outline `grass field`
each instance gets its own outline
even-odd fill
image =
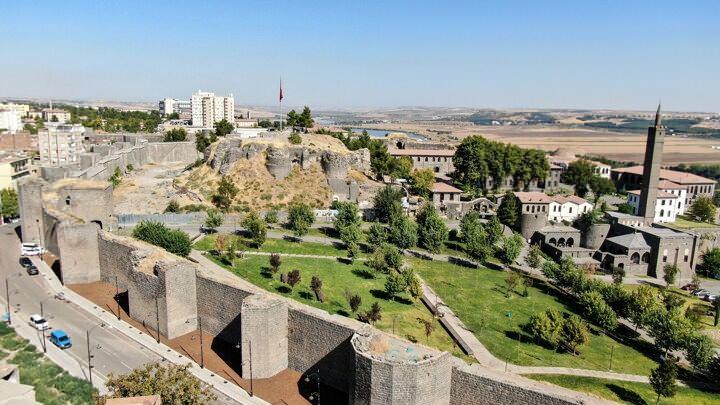
[[[298,242],[282,239],[276,239],[268,238],[260,249],[254,248],[248,239],[241,236],[232,235],[228,235],[229,240],[237,239],[242,245],[242,249],[248,251],[273,252],[299,254],[324,255],[346,257],[348,252],[344,247],[310,242]],[[213,234],[206,236],[194,245],[195,249],[208,251],[214,249],[215,241],[219,234]]]
[[[720,228],[720,225],[705,222],[701,222],[693,220],[686,216],[678,216],[674,223],[667,224],[667,226],[678,229],[684,230],[688,229],[703,228]]]
[[[521,297],[522,285],[509,298],[505,297],[506,285],[504,281],[507,273],[485,268],[473,269],[443,262],[409,259],[418,273],[436,292],[488,349],[495,356],[519,365],[536,366],[557,366],[601,370],[606,371],[610,369],[610,358],[613,357],[612,370],[616,372],[646,375],[657,365],[646,353],[653,355],[654,351],[649,344],[627,337],[624,343],[594,330],[587,345],[582,348],[577,356],[556,351],[528,341],[528,336],[519,332],[521,325],[525,324],[532,314],[551,308],[555,308],[564,312],[575,313],[576,309],[550,286],[541,281],[535,280],[533,286],[528,288],[529,297]]]
[[[544,381],[574,390],[584,392],[610,400],[624,403],[637,404],[655,404],[657,395],[649,384],[584,377],[557,375],[525,375],[535,380]],[[720,403],[720,393],[708,392],[686,387],[678,387],[676,395],[670,398],[661,397],[659,404],[688,404],[699,405]]]
[[[20,368],[20,382],[34,387],[37,401],[44,404],[92,404],[95,390],[87,381],[73,377],[61,368],[48,360],[40,353],[26,340],[18,336],[13,330],[3,323],[0,327],[0,346],[4,350],[0,350],[0,358],[6,359],[8,363],[16,365]]]
[[[302,303],[326,310],[330,313],[353,317],[346,296],[346,291],[360,295],[362,302],[359,311],[367,311],[374,302],[378,302],[382,309],[382,319],[375,324],[379,329],[394,333],[409,340],[447,351],[468,361],[474,361],[469,357],[464,355],[438,322],[434,321],[435,329],[427,339],[424,333],[424,328],[418,319],[433,320],[432,315],[419,300],[412,300],[406,293],[394,300],[389,298],[384,291],[386,276],[382,274],[375,274],[361,262],[349,264],[335,260],[284,257],[278,274],[269,274],[269,258],[265,256],[247,256],[242,259],[237,259],[232,267],[220,262],[216,257],[209,255],[209,258],[246,280],[269,291],[294,299]],[[321,245],[327,250],[318,252],[316,244],[288,242],[268,239],[284,247],[286,243],[293,243],[295,252],[313,252],[313,254],[330,254],[332,247]],[[285,273],[297,268],[301,275],[301,282],[292,290],[280,280],[280,273]],[[326,300],[322,303],[316,300],[309,285],[314,274],[322,280]],[[201,250],[209,245],[203,245],[201,240],[194,248]],[[278,252],[288,252],[283,249],[273,249]]]

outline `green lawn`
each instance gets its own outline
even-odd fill
[[[342,247],[310,242],[296,242],[283,239],[278,239],[268,238],[261,248],[257,249],[245,238],[241,236],[231,235],[226,235],[231,239],[238,239],[243,246],[243,250],[250,251],[273,252],[285,253],[321,255],[347,257],[347,250]],[[215,241],[219,234],[211,234],[204,237],[194,245],[194,249],[208,251],[214,249]]]
[[[556,366],[603,370],[609,370],[611,351],[613,356],[612,370],[616,372],[647,375],[657,364],[638,350],[596,331],[591,336],[589,343],[582,348],[579,355],[558,352],[528,341],[528,335],[518,333],[520,326],[526,323],[532,314],[551,308],[573,313],[572,304],[564,301],[554,288],[537,279],[529,290],[529,297],[521,297],[522,286],[517,288],[517,293],[512,293],[509,299],[505,297],[505,280],[507,273],[485,268],[473,269],[444,262],[410,259],[411,263],[418,273],[440,296],[487,348],[497,357],[519,365],[536,366]],[[651,352],[649,344],[632,340],[629,342]]]
[[[679,229],[707,228],[720,228],[720,225],[705,222],[701,222],[693,220],[686,216],[678,216],[674,223],[667,224],[667,226]]]
[[[270,259],[266,256],[247,256],[243,259],[237,259],[232,267],[222,263],[214,256],[208,255],[210,259],[250,282],[269,291],[290,297],[302,303],[326,310],[330,313],[355,317],[351,312],[345,296],[346,291],[359,294],[362,299],[360,311],[367,311],[376,300],[382,308],[382,319],[374,325],[384,331],[393,332],[394,323],[394,333],[409,340],[416,340],[420,343],[450,352],[467,360],[472,361],[468,356],[464,356],[451,338],[437,321],[433,322],[436,328],[427,341],[424,333],[424,329],[418,318],[432,320],[432,315],[419,300],[413,300],[405,294],[396,300],[388,299],[384,291],[385,275],[377,274],[370,278],[373,273],[363,263],[346,264],[339,261],[284,257],[278,274],[273,275],[268,274]],[[301,274],[301,281],[292,291],[279,280],[279,273],[288,272],[297,268]],[[323,291],[326,297],[325,302],[321,303],[315,299],[309,285],[313,275],[319,276],[323,284]]]
[[[20,337],[3,322],[0,326],[0,345],[2,349],[3,357],[7,357],[7,362],[18,366],[20,370],[20,382],[34,387],[37,401],[46,404],[92,404],[95,390],[87,381],[73,377],[61,368],[44,357],[42,353],[37,352],[34,346],[24,339]]]
[[[601,379],[597,378],[557,375],[525,375],[535,380],[544,381],[574,390],[589,393],[609,400],[633,404],[655,404],[657,395],[649,384]],[[720,393],[708,392],[686,387],[678,387],[676,395],[670,398],[661,397],[660,404],[691,404],[695,405],[720,403]]]

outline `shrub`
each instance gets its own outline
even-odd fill
[[[265,216],[265,220],[267,224],[273,224],[278,222],[278,213],[276,210],[272,210],[267,212]]]
[[[207,210],[207,214],[206,218],[204,222],[204,226],[214,230],[222,224],[224,220],[223,214],[219,210],[213,209],[211,210]]]
[[[348,304],[350,308],[352,313],[356,313],[362,303],[362,300],[359,294],[349,294],[347,297]]]
[[[403,278],[397,271],[391,270],[387,277],[385,284],[385,291],[394,301],[396,296],[396,295],[404,291],[406,288],[405,280]]]
[[[322,288],[323,284],[321,280],[318,276],[314,275],[311,279],[310,286],[311,290],[315,293],[316,299],[320,302],[324,302],[324,295],[322,291]]]
[[[271,267],[272,272],[275,273],[278,271],[282,263],[281,255],[277,253],[272,253],[269,257],[269,263]]]
[[[525,331],[533,337],[535,341],[545,344],[553,348],[557,348],[559,341],[561,332],[564,324],[564,320],[562,314],[558,311],[554,309],[550,309],[543,312],[533,314],[528,322],[524,327]]]
[[[614,330],[618,324],[617,316],[610,306],[606,302],[600,293],[596,291],[591,291],[581,294],[579,302],[583,309],[583,315],[592,322],[606,330]]]
[[[300,237],[305,235],[314,221],[314,214],[310,206],[304,203],[295,203],[290,206],[288,216],[288,226],[293,232],[295,236]]]
[[[379,247],[387,242],[387,232],[385,226],[384,226],[378,222],[374,222],[370,227],[368,234],[367,241],[370,246],[374,249]]]
[[[290,284],[291,289],[293,289],[295,285],[299,283],[301,280],[301,275],[299,270],[295,269],[293,269],[287,274],[287,278],[286,281],[289,286]]]
[[[242,225],[250,234],[251,239],[253,243],[258,249],[265,243],[267,234],[267,226],[265,222],[257,213],[253,211],[244,218],[242,222]]]
[[[132,236],[146,242],[160,247],[174,254],[185,257],[190,253],[192,245],[188,234],[181,230],[167,228],[163,223],[155,221],[141,221],[133,230]]]
[[[418,238],[418,226],[406,215],[399,215],[398,217],[393,219],[389,226],[388,241],[401,249],[406,249],[416,245]]]
[[[446,226],[440,217],[434,205],[430,203],[426,203],[419,211],[417,215],[418,231],[418,242],[421,246],[434,253],[438,253],[448,237],[448,231]]]
[[[175,128],[170,130],[165,133],[163,141],[166,142],[181,142],[185,141],[187,137],[187,133],[185,129],[181,128]]]
[[[302,143],[302,138],[299,133],[295,132],[293,132],[288,138],[291,144],[297,145]]]
[[[180,212],[180,208],[179,204],[176,200],[172,199],[168,204],[164,211],[164,213],[176,213]]]

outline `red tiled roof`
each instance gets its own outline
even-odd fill
[[[446,183],[441,182],[437,182],[433,184],[431,192],[435,193],[462,193],[462,190],[456,188]]]
[[[660,174],[660,179],[667,180],[679,184],[715,184],[714,180],[710,179],[690,173],[683,172],[665,169],[661,169]],[[614,172],[621,173],[627,173],[639,175],[643,175],[643,166],[634,166],[630,167],[613,169]]]
[[[579,205],[587,203],[589,203],[588,201],[578,196],[572,195],[565,196],[557,195],[555,196],[549,197],[554,201],[560,204],[562,204],[566,202],[571,202]]]
[[[673,182],[668,180],[660,180],[658,183],[658,188],[661,189],[687,189],[687,187]]]
[[[676,199],[680,196],[670,193],[660,190],[658,190],[657,195],[658,198],[662,198],[667,199],[671,198]],[[641,195],[641,190],[631,190],[627,193],[637,195]]]
[[[549,196],[544,193],[540,192],[514,192],[515,196],[519,199],[521,203],[544,203],[548,204],[553,200]]]
[[[450,157],[454,156],[455,150],[453,149],[390,149],[388,151],[390,155],[395,156],[431,156]]]

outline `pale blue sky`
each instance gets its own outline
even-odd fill
[[[434,106],[652,109],[660,98],[669,110],[720,111],[720,1],[338,1],[63,1],[6,1],[0,8],[0,97],[39,97],[151,101],[167,96],[186,98],[196,89],[235,94],[236,104],[276,104],[278,79],[282,74],[287,105],[307,104],[315,107],[390,106]]]

